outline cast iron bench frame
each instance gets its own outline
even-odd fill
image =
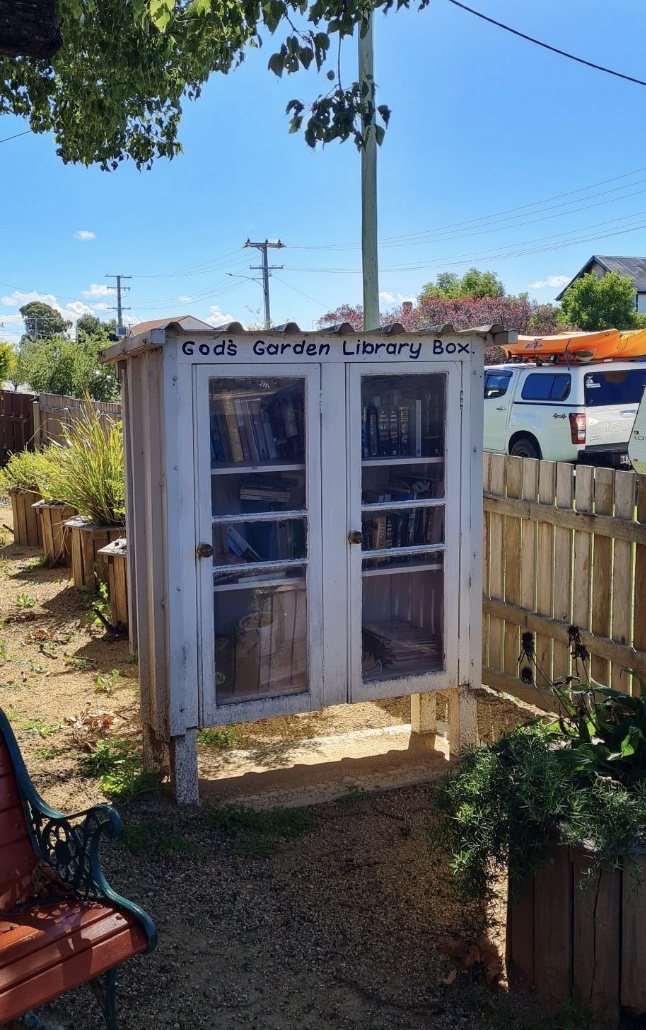
[[[94,902],[126,917],[137,930],[143,930],[148,944],[122,956],[99,976],[86,976],[82,982],[89,982],[102,1010],[108,1030],[119,1030],[116,1009],[116,967],[133,955],[150,951],[156,946],[157,934],[154,923],[141,907],[118,894],[109,885],[101,869],[98,852],[101,836],[115,837],[121,830],[122,824],[117,811],[108,805],[100,804],[83,811],[66,816],[49,806],[39,795],[32,783],[12,729],[4,712],[0,708],[0,745],[5,744],[11,766],[5,770],[5,775],[13,774],[25,818],[29,840],[35,856],[33,880],[35,888],[11,908],[0,908],[0,920],[10,922],[12,913],[16,916],[27,908],[38,909],[39,918],[48,921],[47,904],[52,907],[52,899],[64,905],[70,902],[90,909]],[[3,1012],[0,1006],[0,1023],[20,1017],[24,1026],[37,1030],[44,1025],[32,1012]],[[70,988],[64,987],[52,993],[43,992],[43,996],[35,995],[30,999],[29,1009],[35,1008],[66,992]],[[0,957],[0,971],[11,957],[11,944]],[[20,885],[16,871],[16,892],[25,894],[24,884]],[[44,891],[45,901],[38,894]]]

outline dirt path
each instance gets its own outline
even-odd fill
[[[104,869],[113,886],[148,909],[159,927],[158,951],[127,964],[120,974],[120,1008],[124,1030],[246,1030],[373,1030],[516,1025],[500,992],[496,995],[461,971],[456,978],[437,944],[463,932],[462,914],[452,899],[447,878],[431,861],[426,835],[434,788],[423,785],[379,794],[364,794],[350,786],[344,798],[309,809],[303,826],[299,809],[281,827],[245,824],[245,813],[223,818],[221,806],[180,811],[164,793],[143,794],[118,805],[126,827],[122,838],[103,847]],[[69,583],[65,570],[44,570],[37,551],[15,548],[7,532],[0,543],[0,703],[10,718],[34,781],[47,800],[64,810],[77,810],[104,798],[97,779],[82,775],[82,764],[101,738],[138,743],[138,683],[126,641],[109,639],[91,619],[87,601]],[[271,747],[281,743],[359,729],[397,726],[409,718],[406,701],[351,707],[229,730],[219,743]],[[48,1018],[72,1030],[89,1030],[102,1025],[89,991],[84,987],[48,1007]],[[485,738],[528,715],[511,704],[486,695],[480,701],[480,733]],[[213,760],[214,747],[202,746],[203,769]],[[2,508],[0,524],[9,524],[10,510]],[[518,1026],[531,1023],[525,1011]]]

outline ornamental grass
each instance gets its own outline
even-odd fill
[[[0,494],[5,495],[11,490],[16,490],[41,494],[40,484],[47,478],[48,463],[43,452],[23,450],[12,454],[7,463],[0,471]]]
[[[63,426],[63,443],[52,443],[42,452],[46,465],[43,476],[41,492],[46,499],[67,504],[94,523],[103,526],[122,526],[125,522],[125,469],[122,425],[120,421],[103,417],[97,412],[90,401],[83,402],[81,416],[70,425]]]

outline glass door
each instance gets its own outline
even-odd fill
[[[283,366],[280,374],[256,367],[251,375],[211,368],[196,370],[199,455],[199,521],[197,553],[202,597],[203,725],[309,709],[310,699],[301,697],[319,686],[312,682],[312,646],[319,647],[320,628],[316,627],[321,606],[311,604],[311,590],[320,595],[320,511],[318,478],[309,471],[317,464],[319,419],[312,416],[312,397],[318,403],[317,368],[297,371]]]
[[[351,455],[349,485],[350,510],[351,626],[350,656],[352,700],[359,700],[419,692],[448,683],[447,654],[455,652],[457,665],[457,627],[446,592],[458,591],[457,541],[459,532],[458,473],[460,460],[459,365],[453,373],[433,366],[412,372],[408,366],[373,371],[355,366],[350,368],[349,413]],[[451,460],[447,460],[447,441],[452,439]]]

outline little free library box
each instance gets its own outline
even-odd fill
[[[118,364],[123,390],[127,477],[127,526],[132,644],[139,657],[146,758],[169,764],[175,797],[184,803],[198,800],[196,732],[199,728],[318,710],[329,705],[411,695],[413,730],[434,729],[424,701],[436,690],[452,690],[448,731],[453,751],[475,738],[475,706],[468,687],[480,684],[483,364],[484,347],[516,338],[499,327],[407,333],[400,324],[360,334],[346,324],[321,332],[303,332],[293,323],[259,334],[234,323],[208,331],[189,316],[130,335],[104,352],[104,359]]]

